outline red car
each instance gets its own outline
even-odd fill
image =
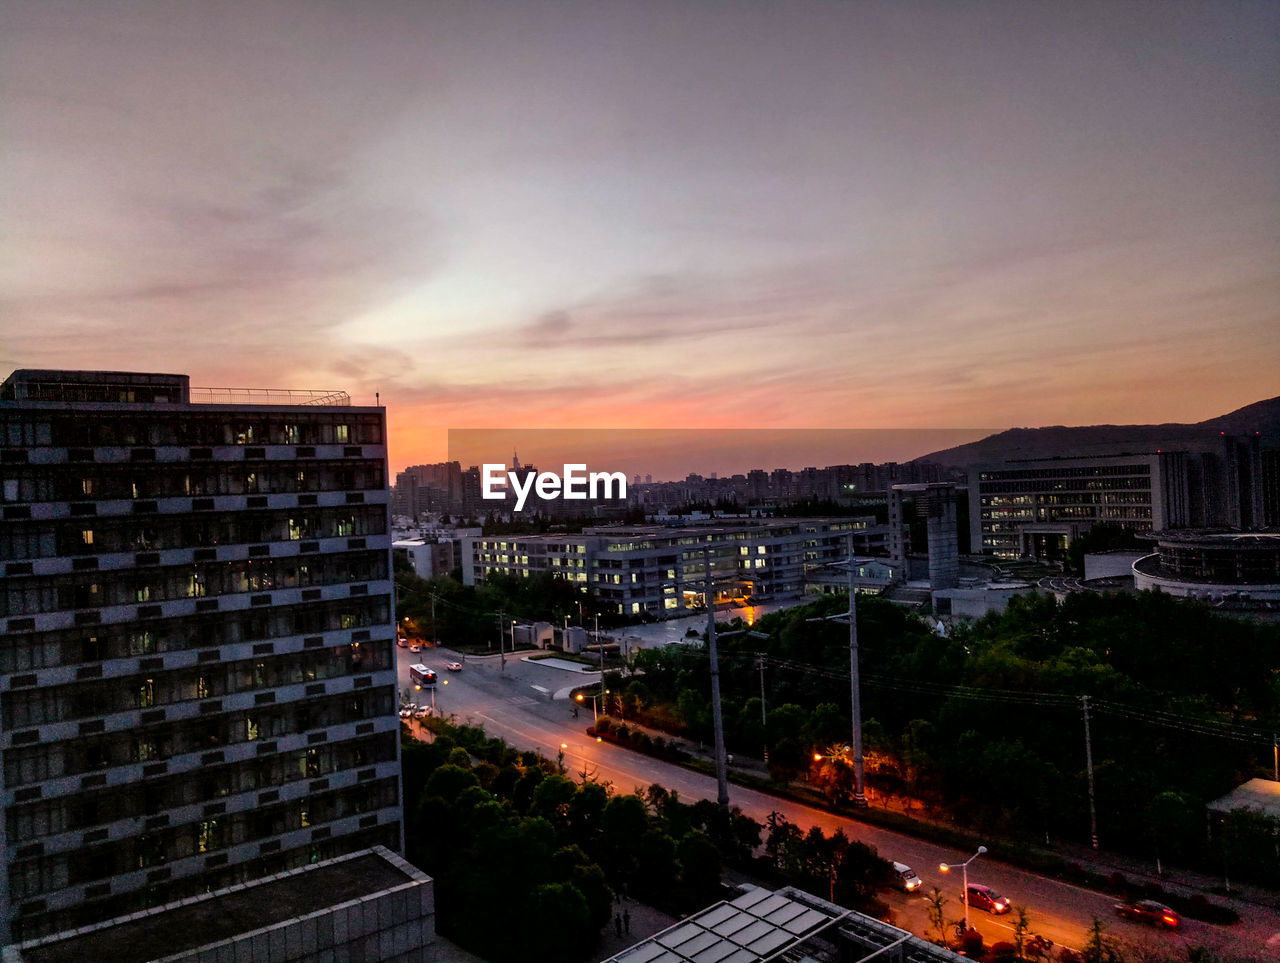
[[[969,884],[967,894],[961,893],[961,903],[967,902],[972,908],[986,911],[994,915],[999,915],[1011,912],[1011,903],[988,886],[977,884]]]
[[[1161,928],[1177,929],[1180,924],[1180,915],[1170,907],[1151,900],[1144,900],[1135,902],[1116,904],[1113,909],[1121,918],[1137,922],[1146,923]]]

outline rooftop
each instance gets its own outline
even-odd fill
[[[773,960],[836,959],[852,962],[871,958],[896,959],[910,963],[942,963],[958,959],[954,954],[900,929],[788,886],[776,892],[754,887],[732,901],[714,905],[611,957],[606,963],[762,963]]]
[[[1225,814],[1237,809],[1246,809],[1261,813],[1275,820],[1280,820],[1280,782],[1261,778],[1253,778],[1221,797],[1208,803],[1205,807],[1211,811]]]
[[[21,959],[27,963],[58,963],[62,961],[110,960],[114,963],[140,963],[177,954],[386,890],[414,880],[402,860],[380,847],[176,903],[172,903],[132,916],[112,920],[66,934],[59,934],[21,945]]]
[[[72,403],[268,405],[350,406],[351,402],[347,392],[337,390],[253,388],[190,387],[189,376],[177,374],[109,371],[21,369],[12,372],[0,387],[0,400]]]

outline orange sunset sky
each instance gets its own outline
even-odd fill
[[[194,385],[343,388],[359,403],[387,405],[393,468],[446,458],[448,428],[960,428],[1201,420],[1280,393],[1280,5],[1273,3],[781,3],[549,0],[537,3],[97,3],[12,0],[0,13],[0,366],[183,371]]]

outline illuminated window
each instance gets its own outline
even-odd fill
[[[153,679],[147,677],[139,687],[138,692],[138,708],[148,708],[154,706],[155,702],[154,683]]]
[[[349,426],[344,424],[335,425],[335,438],[337,443],[342,444],[348,443],[350,439],[350,435]]]
[[[198,823],[197,840],[197,850],[202,853],[210,851],[219,847],[219,839],[218,824],[217,820],[209,820]]]
[[[94,531],[91,529],[82,529],[80,534],[84,546],[92,546],[94,543]]]
[[[93,496],[98,490],[97,480],[93,478],[84,478],[81,482],[81,486],[82,494],[86,496]]]
[[[246,717],[246,741],[254,741],[258,739],[260,734],[259,726],[255,717]]]

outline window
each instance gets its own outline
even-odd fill
[[[335,439],[337,444],[347,444],[350,440],[350,430],[348,425],[344,424],[335,425]]]
[[[93,478],[83,478],[81,481],[81,493],[85,496],[92,496],[96,494],[98,490],[97,480]]]
[[[207,820],[199,823],[197,827],[197,833],[196,848],[198,852],[204,853],[221,847],[221,833],[218,820]]]
[[[80,535],[83,546],[90,547],[94,544],[94,531],[91,529],[82,529]]]
[[[140,684],[137,695],[137,702],[138,708],[146,708],[153,707],[155,704],[154,680],[148,677]]]

